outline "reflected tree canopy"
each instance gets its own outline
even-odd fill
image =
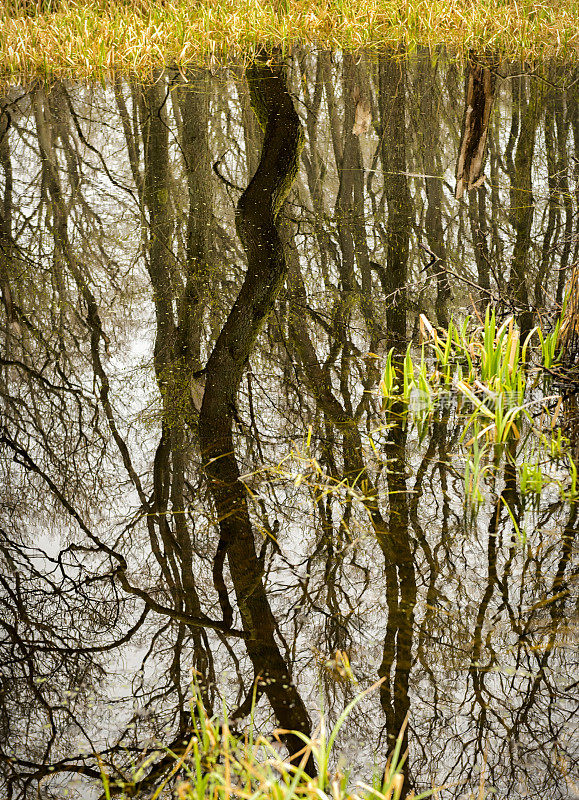
[[[406,716],[407,790],[448,783],[447,797],[469,796],[485,763],[487,785],[506,797],[570,797],[577,777],[576,698],[576,503],[548,488],[533,502],[522,492],[513,463],[525,456],[526,439],[512,443],[476,514],[468,505],[459,443],[465,427],[455,399],[435,409],[422,429],[412,425],[398,403],[385,407],[378,387],[389,349],[398,368],[409,344],[419,344],[421,313],[445,328],[452,316],[481,315],[490,302],[527,332],[561,303],[570,268],[579,259],[579,75],[576,68],[548,63],[533,72],[472,54],[465,66],[440,53],[336,54],[296,49],[290,58],[261,58],[246,69],[165,71],[143,82],[120,76],[107,87],[56,81],[0,90],[1,471],[0,758],[3,797],[97,797],[101,766],[119,781],[160,743],[175,748],[191,731],[191,681],[196,679],[208,713],[219,713],[223,699],[241,732],[252,709],[260,729],[315,733],[321,703],[331,722],[360,690],[382,678],[381,688],[365,697],[340,737],[340,752],[361,776],[383,767]],[[576,406],[566,398],[556,424],[576,443]],[[142,797],[169,767],[161,752],[140,785]],[[304,746],[298,735],[284,733],[289,758]],[[339,666],[346,657],[358,684]]]

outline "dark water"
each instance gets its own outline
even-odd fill
[[[389,348],[400,354],[419,339],[419,313],[444,328],[452,315],[483,314],[489,300],[527,329],[555,309],[579,249],[579,73],[575,66],[484,63],[469,70],[438,53],[406,59],[297,52],[287,63],[287,85],[275,65],[244,77],[243,69],[159,74],[148,84],[121,78],[107,87],[68,82],[5,87],[0,94],[0,226],[2,443],[0,505],[1,612],[0,759],[3,797],[98,797],[98,751],[113,778],[158,742],[169,745],[190,726],[189,701],[193,669],[209,712],[220,713],[224,697],[238,731],[243,731],[258,678],[256,721],[266,734],[278,726],[313,734],[322,705],[331,725],[353,696],[382,677],[382,686],[362,699],[337,741],[336,756],[364,780],[383,767],[407,714],[408,790],[447,784],[440,797],[476,797],[483,769],[486,797],[577,798],[577,568],[574,554],[578,508],[550,482],[537,500],[524,494],[506,458],[482,486],[483,501],[476,510],[465,495],[464,421],[452,403],[437,406],[422,426],[382,404],[378,385]],[[575,445],[572,398],[566,399],[555,424]],[[537,456],[524,436],[510,447],[516,463]],[[252,107],[271,111],[265,141]],[[297,175],[282,210],[276,214],[297,166],[300,135],[304,139]],[[254,197],[243,193],[257,169]]]

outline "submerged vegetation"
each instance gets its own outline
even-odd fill
[[[545,56],[575,57],[579,41],[576,21],[579,15],[578,0],[518,2],[507,0],[405,0],[315,0],[222,0],[218,3],[177,0],[127,2],[123,0],[6,0],[0,13],[0,65],[4,74],[58,73],[82,77],[104,77],[116,71],[144,74],[170,64],[183,69],[202,60],[214,64],[222,58],[246,59],[258,47],[289,49],[293,43],[303,43],[324,48],[400,48],[412,51],[419,46],[435,47],[443,44],[465,53],[472,49],[528,59]]]

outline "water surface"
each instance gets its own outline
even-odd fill
[[[476,797],[482,769],[487,792],[510,798],[577,798],[577,677],[576,504],[560,491],[561,463],[549,460],[526,435],[509,446],[514,463],[540,457],[553,480],[537,495],[523,495],[516,470],[503,452],[482,488],[483,502],[474,508],[465,489],[464,421],[453,393],[419,424],[397,404],[386,409],[378,386],[389,349],[400,355],[420,340],[420,313],[443,329],[454,318],[483,316],[489,302],[527,331],[540,319],[547,330],[578,254],[579,78],[576,66],[545,63],[532,71],[517,63],[459,64],[437,51],[411,57],[331,54],[297,50],[282,75],[275,64],[245,76],[243,70],[164,72],[145,82],[124,77],[105,87],[65,81],[5,87],[0,95],[2,401],[0,762],[4,797],[99,797],[97,751],[114,779],[158,744],[171,745],[190,728],[190,685],[194,673],[209,713],[220,713],[224,697],[238,731],[245,729],[257,679],[256,721],[263,733],[281,727],[314,734],[322,706],[331,724],[355,695],[382,677],[382,685],[362,700],[337,741],[336,758],[366,780],[383,766],[407,716],[408,790],[446,784],[442,797]],[[568,396],[554,424],[577,449],[575,400]],[[276,184],[282,159],[295,162],[283,188]],[[263,185],[252,200],[246,190],[257,170]],[[254,110],[271,112],[265,139]],[[539,381],[533,392],[560,391]]]

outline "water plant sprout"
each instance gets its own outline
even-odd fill
[[[385,412],[397,401],[407,405],[407,419],[416,424],[421,441],[435,409],[448,399],[463,421],[460,442],[465,451],[464,483],[467,498],[476,508],[483,500],[482,486],[485,478],[495,474],[503,453],[512,460],[517,469],[521,491],[524,496],[539,495],[549,482],[558,484],[561,499],[576,499],[576,466],[570,451],[570,444],[558,424],[563,396],[545,393],[549,380],[543,380],[543,390],[538,385],[563,359],[564,351],[561,345],[561,331],[565,324],[567,299],[550,332],[537,325],[522,341],[519,327],[511,315],[499,324],[495,308],[487,307],[484,320],[476,321],[469,315],[459,324],[451,319],[447,330],[436,329],[424,314],[420,314],[421,348],[417,359],[411,344],[397,364],[394,348],[388,352],[380,386]],[[531,462],[522,448],[517,458],[512,457],[513,449],[504,446],[511,442],[527,441],[532,437],[540,453],[565,464],[566,478],[551,476],[541,465],[539,454]]]

